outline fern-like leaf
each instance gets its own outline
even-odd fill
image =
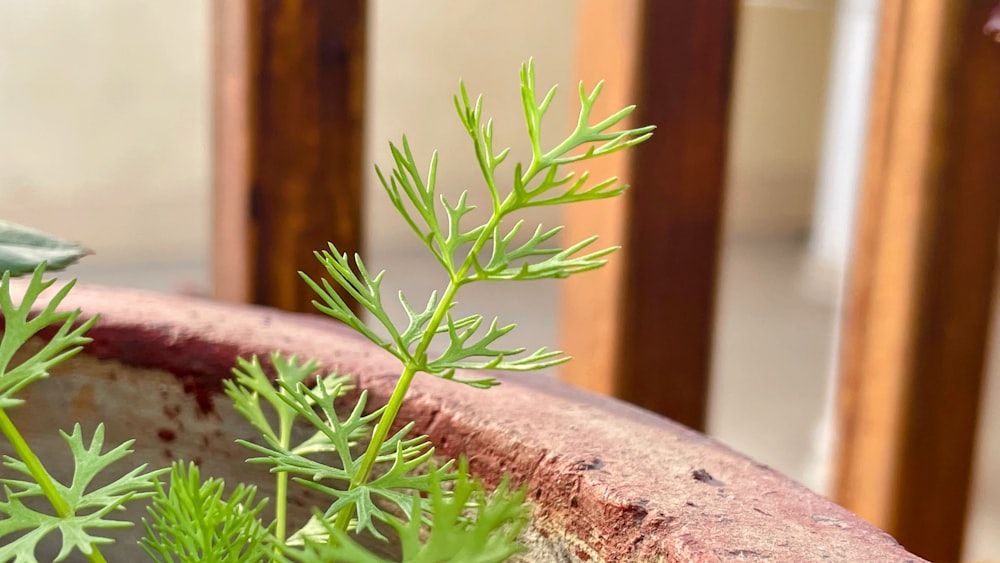
[[[56,279],[44,280],[46,268],[44,263],[36,268],[24,292],[19,304],[14,305],[10,285],[10,272],[4,272],[0,281],[0,311],[4,322],[0,347],[0,410],[21,405],[23,401],[13,396],[17,391],[34,381],[48,377],[48,369],[78,353],[86,343],[91,341],[83,335],[96,323],[97,316],[78,324],[80,310],[58,312],[59,307],[76,282],[72,280],[59,288],[40,312],[32,315],[32,310],[42,294],[56,283]],[[26,342],[46,327],[57,326],[57,332],[34,355],[15,366],[11,365],[15,354]]]
[[[382,443],[376,462],[385,467],[385,471],[367,483],[357,483],[356,478],[361,461],[350,448],[354,437],[382,414],[382,408],[366,414],[367,394],[363,391],[348,415],[342,417],[333,403],[337,395],[324,387],[312,391],[301,384],[293,385],[279,381],[279,386],[283,389],[282,400],[324,434],[340,459],[340,466],[333,466],[287,447],[265,435],[266,446],[240,440],[243,445],[261,455],[247,461],[274,466],[271,471],[284,471],[295,476],[295,482],[330,496],[334,500],[324,515],[330,518],[347,505],[355,507],[357,516],[355,530],[383,537],[374,525],[376,521],[388,522],[388,513],[380,507],[378,498],[393,504],[408,514],[414,509],[412,491],[428,492],[432,477],[419,471],[430,460],[434,450],[425,437],[407,438],[413,424],[406,426]],[[450,463],[436,470],[439,482],[449,480]]]
[[[332,281],[304,279],[317,294],[316,308],[341,320],[396,357],[409,368],[478,387],[488,387],[497,383],[493,378],[456,377],[456,370],[538,370],[569,360],[560,353],[542,348],[525,355],[525,349],[493,348],[494,342],[515,326],[493,324],[481,334],[476,334],[483,319],[475,317],[454,321],[450,315],[458,289],[465,284],[479,281],[559,279],[602,267],[617,247],[597,248],[594,236],[561,247],[555,243],[561,227],[544,229],[539,225],[525,242],[517,242],[524,221],[517,221],[509,229],[501,227],[510,215],[530,207],[568,204],[616,196],[627,188],[612,177],[593,181],[588,172],[563,171],[566,165],[607,155],[642,143],[650,137],[654,127],[618,128],[634,111],[632,105],[593,123],[592,112],[604,84],[588,91],[579,85],[580,112],[574,130],[563,140],[547,150],[541,140],[542,122],[557,90],[554,86],[538,99],[533,62],[529,62],[521,68],[521,98],[531,151],[531,161],[514,165],[512,187],[505,193],[498,178],[499,168],[510,154],[509,148],[494,147],[494,122],[484,117],[482,96],[473,101],[463,83],[453,101],[461,122],[472,143],[492,205],[492,216],[485,224],[470,226],[462,224],[472,210],[466,191],[452,204],[435,192],[439,157],[433,153],[425,179],[405,136],[400,146],[389,145],[394,166],[388,173],[377,167],[378,177],[395,208],[447,272],[451,284],[443,293],[432,293],[422,311],[414,308],[402,294],[398,297],[408,318],[405,329],[394,326],[385,310],[380,288],[384,271],[371,277],[358,257],[352,261],[333,247],[317,256],[326,267]],[[388,341],[368,327],[337,292],[338,287],[356,301],[389,335]],[[447,349],[438,358],[428,359],[438,340],[447,340]]]
[[[279,396],[286,391],[272,381],[257,356],[248,359],[237,358],[237,367],[233,369],[233,379],[224,381],[225,392],[233,400],[235,409],[261,434],[275,440],[280,440],[281,431],[273,427],[261,404],[261,399],[271,408],[279,420],[289,424],[298,413]],[[302,362],[296,356],[286,357],[279,353],[274,353],[269,356],[279,379],[294,387],[317,374],[319,367],[315,360]],[[331,373],[315,377],[316,384],[325,386],[335,398],[345,394],[353,388],[349,377]],[[332,450],[321,431],[317,430],[313,435],[297,447],[309,452],[327,451]]]
[[[146,471],[145,463],[106,485],[91,489],[94,479],[112,464],[128,456],[133,441],[128,441],[101,454],[104,443],[104,426],[99,424],[89,444],[85,444],[81,427],[77,424],[70,435],[60,431],[73,456],[74,473],[71,485],[66,485],[47,475],[68,507],[68,514],[64,516],[37,511],[25,505],[23,499],[43,496],[43,491],[24,462],[6,455],[3,463],[8,469],[33,479],[3,478],[4,499],[0,504],[0,539],[30,529],[28,533],[12,540],[4,541],[0,551],[0,561],[30,561],[38,542],[48,534],[57,531],[62,535],[62,547],[55,561],[61,561],[75,550],[90,555],[93,545],[108,543],[112,540],[93,534],[92,530],[111,529],[132,526],[130,522],[108,518],[114,512],[122,510],[127,502],[149,497],[158,478],[167,469]]]
[[[402,561],[417,563],[431,563],[443,561],[459,561],[471,563],[500,563],[526,550],[517,541],[521,531],[528,521],[529,511],[524,502],[526,488],[512,489],[509,480],[506,476],[492,493],[487,493],[482,482],[469,476],[467,462],[464,458],[458,463],[451,492],[445,495],[440,483],[432,482],[429,509],[432,516],[426,538],[419,521],[394,518],[393,525],[399,534],[403,555]]]
[[[487,493],[481,482],[469,476],[467,464],[463,458],[455,470],[452,489],[448,493],[437,479],[438,472],[431,470],[430,502],[426,505],[430,517],[428,522],[391,516],[388,521],[397,531],[402,551],[402,561],[406,563],[437,563],[446,561],[468,563],[500,563],[526,550],[516,540],[529,518],[527,507],[523,504],[525,489],[511,489],[509,481],[505,479],[492,493]],[[325,533],[315,534],[320,539],[305,539],[303,548],[289,548],[283,551],[286,561],[302,562],[323,561],[348,561],[358,563],[386,563],[390,561],[372,552],[354,537],[330,525],[323,518],[316,518]]]

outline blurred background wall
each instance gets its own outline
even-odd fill
[[[95,261],[174,260],[204,256],[208,242],[210,155],[208,5],[200,0],[138,3],[125,0],[90,0],[83,2],[1,0],[0,5],[0,215],[80,241],[96,251]]]
[[[210,148],[210,9],[204,0],[135,3],[129,0],[89,0],[85,2],[0,0],[0,209],[5,217],[20,220],[83,242],[98,252],[93,261],[205,259],[209,236]],[[381,0],[371,3],[368,151],[370,161],[386,162],[386,142],[407,132],[418,154],[428,155],[432,146],[442,151],[441,184],[453,191],[477,186],[478,171],[468,165],[469,146],[454,115],[451,97],[461,76],[473,92],[485,92],[488,112],[497,118],[499,141],[520,147],[523,133],[516,82],[519,64],[532,55],[537,62],[540,83],[561,84],[564,95],[550,113],[552,131],[568,128],[567,97],[573,95],[574,0],[496,2],[437,0],[414,3]],[[810,223],[833,17],[833,0],[747,1],[743,14],[733,124],[731,180],[727,228],[730,236],[796,236],[805,233]],[[394,219],[386,202],[373,192],[368,211],[379,240],[402,240],[402,224]]]

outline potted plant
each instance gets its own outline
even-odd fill
[[[471,209],[464,195],[454,202],[437,199],[434,190],[436,155],[425,178],[406,143],[391,147],[395,168],[379,176],[394,205],[448,274],[448,285],[417,308],[400,295],[408,326],[394,326],[385,313],[378,275],[370,275],[361,259],[331,249],[317,254],[331,278],[306,281],[317,294],[317,307],[336,321],[247,306],[224,305],[192,298],[97,288],[51,291],[41,266],[26,283],[13,282],[7,265],[0,296],[5,322],[0,354],[0,427],[8,438],[0,513],[0,560],[57,559],[81,552],[91,560],[138,560],[144,552],[156,560],[504,561],[683,561],[770,560],[916,561],[892,538],[777,473],[704,436],[640,409],[519,372],[565,361],[559,352],[502,349],[494,343],[514,327],[484,322],[479,315],[456,319],[450,313],[456,294],[466,283],[562,277],[600,267],[613,248],[586,252],[594,238],[563,248],[552,247],[558,228],[517,239],[521,222],[505,227],[504,218],[521,208],[613,197],[625,189],[613,178],[592,183],[559,167],[632,146],[648,138],[652,127],[613,131],[632,108],[593,123],[589,112],[601,89],[580,90],[581,116],[572,134],[550,149],[542,149],[540,122],[556,90],[538,98],[530,62],[521,71],[521,90],[532,153],[531,163],[515,165],[512,189],[501,190],[496,172],[508,153],[493,148],[493,126],[462,88],[455,103],[491,195],[493,213],[485,224],[469,227],[462,221]],[[118,509],[145,499],[149,504],[142,526],[118,525]],[[379,328],[364,324],[337,291],[339,287],[371,314]],[[45,242],[51,252],[79,253],[61,242]]]

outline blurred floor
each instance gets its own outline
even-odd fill
[[[731,241],[725,247],[721,272],[710,427],[710,433],[727,444],[808,485],[817,486],[815,460],[817,428],[822,411],[834,326],[833,300],[809,298],[801,288],[802,243],[786,240]],[[558,345],[557,284],[549,281],[531,285],[503,284],[471,286],[460,295],[459,314],[476,312],[520,325],[508,338],[512,346]],[[977,489],[973,492],[973,509],[966,561],[1000,560],[1000,479],[996,478],[1000,464],[1000,408],[993,408],[983,418]],[[134,263],[118,265],[96,261],[75,266],[71,272],[83,282],[145,288],[160,291],[200,292],[209,287],[207,263],[202,259],[167,263]],[[424,300],[441,280],[421,249],[380,246],[376,240],[365,262],[373,269],[388,269],[383,287],[391,296],[401,289],[415,302]],[[992,385],[986,402],[1000,407],[1000,385]],[[991,374],[997,372],[1000,354],[995,354],[990,363]],[[1000,341],[995,332],[994,347]]]
[[[66,274],[77,278],[80,283],[135,288],[159,292],[193,294],[208,294],[210,286],[210,266],[206,260],[194,258],[186,260],[162,261],[132,261],[124,263],[101,261],[85,257],[81,262],[67,269]]]

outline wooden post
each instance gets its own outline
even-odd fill
[[[885,0],[883,8],[868,144],[868,160],[843,321],[841,390],[836,500],[896,536],[907,549],[934,561],[959,561],[964,530],[997,258],[1000,221],[1000,102],[1000,49],[980,32],[994,0]]]
[[[578,50],[580,74],[589,85],[606,77],[605,111],[630,103],[638,104],[632,124],[656,124],[658,129],[652,140],[617,159],[607,159],[594,174],[619,175],[634,186],[616,206],[603,202],[570,208],[567,213],[569,239],[599,232],[606,244],[624,243],[624,252],[611,258],[611,268],[566,280],[563,307],[564,348],[577,359],[563,367],[562,378],[583,387],[622,398],[701,430],[705,426],[719,244],[721,229],[737,0],[636,0],[613,2],[590,0],[582,3]]]
[[[232,301],[246,301],[299,311],[312,311],[310,291],[295,273],[300,270],[318,278],[324,272],[311,253],[334,242],[341,251],[353,253],[360,248],[362,201],[362,129],[364,95],[366,2],[362,0],[222,0],[213,3],[215,19],[215,215],[214,278],[216,298]]]

